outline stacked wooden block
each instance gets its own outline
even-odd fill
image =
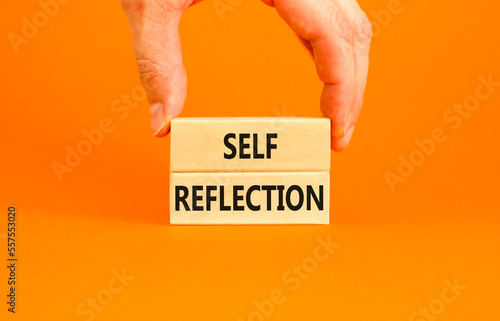
[[[330,120],[321,118],[177,118],[172,121],[171,126],[170,224],[329,224]]]

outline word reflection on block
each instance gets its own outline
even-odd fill
[[[172,120],[171,135],[170,217],[171,224],[178,225],[241,224],[329,224],[329,203],[330,137],[330,123],[328,119],[302,118],[181,118]]]
[[[279,172],[273,173],[249,172],[247,173],[171,173],[170,186],[170,195],[171,224],[329,224],[329,172]]]

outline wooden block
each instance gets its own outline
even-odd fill
[[[330,171],[330,121],[325,118],[175,118],[171,124],[171,172],[262,172],[293,171],[297,172],[310,171]]]
[[[329,224],[329,172],[277,172],[273,173],[259,172],[248,172],[244,173],[170,173],[170,216],[171,224],[199,225],[222,224]]]

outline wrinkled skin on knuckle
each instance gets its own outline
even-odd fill
[[[155,85],[156,80],[164,75],[165,69],[154,60],[146,58],[137,59],[137,65],[140,78],[143,85],[146,89],[152,89]]]
[[[349,42],[353,41],[352,40],[353,33],[353,29],[351,24],[345,16],[340,11],[336,11],[333,18],[334,32],[340,37],[344,39]]]
[[[372,36],[372,25],[365,13],[361,10],[356,16],[353,22],[353,41],[356,45],[363,46],[369,46],[371,42]]]

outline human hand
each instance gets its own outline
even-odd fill
[[[345,149],[351,138],[361,110],[368,72],[369,50],[372,32],[370,22],[355,0],[261,0],[266,4],[275,8],[280,16],[299,37],[314,57],[317,73],[324,85],[321,96],[320,105],[322,113],[331,119],[331,148],[337,151]],[[186,72],[183,64],[178,25],[183,13],[187,8],[202,0],[120,0],[127,16],[131,30],[140,78],[146,91],[150,105],[152,130],[154,135],[158,137],[166,136],[170,129],[170,121],[180,113],[183,107],[187,90]]]

